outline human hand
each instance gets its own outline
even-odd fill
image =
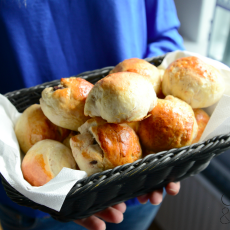
[[[106,226],[104,221],[112,223],[118,223],[122,222],[123,218],[123,213],[124,213],[126,209],[126,205],[125,203],[122,203],[115,205],[97,213],[89,217],[82,219],[73,221],[75,222],[75,223],[84,227],[89,230],[105,230]]]
[[[112,223],[118,223],[122,222],[123,218],[123,213],[125,212],[126,208],[126,207],[125,203],[121,203],[114,206],[110,207],[91,216],[90,217],[74,221],[76,223],[84,227],[89,230],[105,230],[106,225],[104,221]],[[157,205],[161,203],[163,198],[163,189],[160,189],[153,192],[137,197],[140,203],[144,204],[145,203],[149,200],[153,205]],[[171,182],[165,187],[167,194],[172,195],[176,195],[179,193],[180,187],[180,182],[175,183]]]
[[[162,189],[156,190],[150,193],[137,197],[140,203],[144,204],[147,203],[148,199],[153,205],[157,205],[161,203],[163,199],[163,187]],[[175,182],[177,183],[171,182],[165,187],[167,194],[174,196],[178,194],[180,189],[180,182]]]

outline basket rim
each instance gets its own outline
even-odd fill
[[[79,196],[82,191],[81,190],[87,189],[83,186],[91,184],[89,188],[95,187],[99,183],[106,183],[110,181],[113,176],[114,178],[118,172],[122,176],[135,170],[135,169],[142,168],[144,163],[148,168],[148,163],[151,164],[154,159],[157,159],[157,164],[154,170],[157,171],[163,167],[165,168],[175,164],[175,162],[179,162],[186,161],[190,158],[194,157],[195,154],[199,154],[201,151],[204,152],[204,148],[206,147],[206,152],[212,147],[216,147],[212,145],[221,144],[221,140],[225,140],[225,141],[230,143],[230,132],[229,134],[219,135],[202,142],[192,144],[192,145],[179,148],[175,148],[165,151],[159,152],[155,154],[150,154],[141,159],[134,162],[119,166],[113,169],[109,169],[105,171],[94,174],[86,178],[84,178],[76,182],[76,183],[69,193],[72,195],[78,193]],[[188,154],[192,151],[190,150],[194,150],[193,154]],[[209,153],[212,154],[214,153]]]

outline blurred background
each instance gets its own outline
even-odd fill
[[[230,151],[228,151],[214,158],[206,169],[198,175],[186,179],[181,182],[181,189],[179,194],[174,197],[166,196],[158,214],[149,230],[203,230],[207,229],[212,230],[221,230],[230,229]],[[230,0],[174,0],[181,26],[179,31],[184,40],[184,45],[186,50],[200,54],[222,62],[230,67]]]

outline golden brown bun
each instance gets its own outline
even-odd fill
[[[61,127],[76,131],[89,117],[84,116],[84,111],[85,101],[87,97],[89,92],[92,88],[93,84],[83,79],[74,77],[68,78],[62,78],[58,87],[52,87],[44,89],[42,93],[42,97],[40,100],[41,107],[45,115],[55,124]]]
[[[159,72],[157,68],[153,65],[146,61],[142,59],[136,58],[129,58],[131,59],[127,59],[119,63],[114,69],[110,71],[110,75],[111,73],[124,72],[132,72],[137,73],[145,77],[151,82],[156,93],[158,96],[158,94],[161,90],[161,77]]]
[[[156,107],[150,112],[151,116],[144,120],[140,122],[138,133],[142,146],[148,151],[156,153],[161,151],[168,150],[174,148],[179,148],[188,145],[190,145],[197,134],[197,129],[198,129],[193,110],[188,104],[172,96],[168,96],[164,99],[159,99]]]
[[[70,139],[70,143],[73,155],[80,169],[85,171],[89,175],[108,169],[111,169],[117,166],[122,165],[127,163],[131,163],[141,158],[142,152],[140,145],[139,140],[136,134],[132,128],[125,124],[115,124],[107,123],[103,120],[99,118],[94,118],[87,121],[84,125],[79,128],[80,134],[75,136]]]
[[[198,133],[196,137],[193,141],[192,144],[195,143],[199,142],[199,141],[206,126],[210,118],[209,116],[204,110],[200,109],[193,109],[194,111],[195,116],[198,126]]]
[[[147,116],[148,112],[152,110],[156,104],[157,98],[154,90],[150,82],[143,77],[139,74],[128,72],[121,72],[117,73],[111,74],[97,82],[90,92],[86,100],[84,111],[86,116],[95,117],[99,116],[111,123],[122,123],[141,120]]]
[[[76,169],[76,163],[69,148],[59,142],[51,140],[43,140],[36,143],[28,152],[24,158],[22,162],[22,166],[21,166],[24,179],[28,181],[32,186],[41,186],[45,184],[56,176],[60,172],[63,167],[71,168],[72,169]]]
[[[46,139],[50,139],[55,140],[62,142],[68,135],[70,132],[69,130],[59,127],[52,123],[44,114],[41,109],[41,105],[35,104],[27,108],[20,117],[17,122],[15,128],[15,133],[19,143],[20,147],[24,153],[28,153],[27,152],[33,145],[39,141]]]
[[[225,88],[223,79],[219,71],[212,66],[205,63],[197,57],[191,56],[178,59],[175,61],[167,68],[163,77],[162,88],[164,95],[172,95],[179,98],[183,100],[192,106],[192,108],[204,108],[212,105],[218,101],[224,93]]]

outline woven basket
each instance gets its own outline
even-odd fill
[[[59,213],[58,212],[45,206],[35,203],[17,191],[2,177],[2,182],[8,196],[15,202],[21,205],[41,210],[50,214],[54,219],[65,222],[78,219],[85,218],[108,207],[127,200],[163,187],[171,181],[180,181],[185,178],[197,174],[206,168],[213,157],[222,153],[230,147],[230,134],[215,137],[204,142],[195,144],[177,149],[173,149],[155,154],[151,154],[133,163],[117,167],[113,169],[98,173],[77,182],[70,191],[67,196]],[[5,96],[15,105],[19,112],[23,112],[28,106],[39,102],[42,90],[46,87],[54,86],[59,84],[58,80],[43,84],[27,89],[23,89],[5,94]],[[77,76],[83,78],[93,83],[106,76],[113,67],[107,67],[102,69],[83,73]],[[162,62],[164,56],[148,59],[146,60],[157,66]]]

